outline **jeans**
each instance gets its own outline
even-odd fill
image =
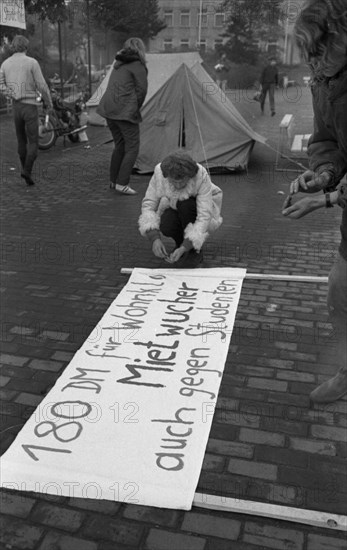
[[[115,147],[112,154],[110,166],[110,181],[115,184],[118,184],[122,186],[128,185],[133,168],[136,161],[139,150],[139,124],[129,122],[120,120],[106,119],[113,138]]]
[[[195,222],[197,214],[196,201],[196,197],[190,197],[189,199],[182,201],[177,201],[177,210],[170,208],[165,210],[161,217],[160,231],[166,236],[173,238],[178,248],[181,245],[184,239],[184,231],[187,225]]]
[[[339,254],[330,272],[329,277],[328,298],[327,300],[329,312],[329,316],[334,329],[334,333],[336,337],[336,357],[342,370],[347,372],[347,365],[346,361],[347,353],[347,261]]]
[[[271,112],[275,112],[274,91],[275,93],[275,84],[265,84],[263,85],[262,86],[262,91],[260,100],[261,108],[262,112],[264,109],[265,102],[266,98],[268,92],[269,94],[269,99]]]
[[[13,101],[13,112],[18,148],[18,154],[20,158],[22,169],[24,174],[30,176],[33,168],[34,163],[37,157],[38,150],[39,130],[38,108],[34,105],[23,103],[19,101]]]

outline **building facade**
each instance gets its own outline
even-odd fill
[[[153,52],[184,51],[200,50],[202,52],[215,50],[229,39],[222,36],[225,29],[225,15],[221,9],[221,0],[158,0],[159,10],[159,15],[165,22],[167,26],[149,43],[149,51]],[[301,9],[304,0],[283,0],[281,23],[283,34],[279,39],[269,40],[259,45],[260,50],[276,57],[285,64],[291,65],[299,63],[300,59],[293,35],[295,21]]]
[[[212,50],[226,42],[227,38],[221,36],[224,30],[225,15],[220,8],[221,0],[158,0],[160,11],[159,15],[165,22],[167,27],[160,32],[150,43],[149,48],[151,52],[187,51],[198,50],[202,51]]]

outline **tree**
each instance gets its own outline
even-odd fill
[[[276,41],[281,31],[280,21],[281,17],[281,0],[223,0],[222,7],[226,15],[226,28],[223,36],[230,38],[224,46],[234,61],[241,63],[248,63],[256,65],[259,55],[259,42],[270,39]]]
[[[99,27],[121,32],[127,37],[136,36],[140,38],[145,42],[157,35],[166,25],[159,17],[159,9],[157,0],[91,0],[91,14],[94,21]]]
[[[27,27],[24,33],[28,36],[32,36],[35,32],[35,25],[29,15],[36,15],[42,20],[48,20],[52,23],[59,21],[57,20],[64,21],[67,17],[68,11],[64,0],[24,0],[25,13],[28,15],[27,20]],[[0,28],[2,39],[7,39],[7,41],[11,41],[16,34],[23,33],[22,29],[18,29],[17,27],[6,26],[0,25]]]

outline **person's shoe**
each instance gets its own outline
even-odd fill
[[[198,252],[193,249],[191,249],[183,254],[181,258],[176,262],[172,264],[172,267],[176,269],[193,269],[197,267],[198,265],[202,263],[203,259],[203,255],[202,251]]]
[[[276,114],[276,112],[274,111],[272,111],[271,116],[275,116]]]
[[[135,190],[128,186],[129,185],[124,186],[117,184],[115,186],[116,191],[126,195],[136,195],[137,193]]]
[[[314,403],[328,403],[333,402],[343,397],[347,392],[347,370],[340,370],[336,375],[320,385],[316,389],[311,392],[310,396],[310,400]]]
[[[31,177],[32,176],[25,174],[23,171],[21,174],[21,177],[25,180],[27,185],[30,186],[35,185],[35,183]]]

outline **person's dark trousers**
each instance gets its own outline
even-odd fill
[[[194,223],[197,217],[196,198],[191,196],[189,199],[182,201],[177,201],[177,210],[170,208],[165,210],[161,217],[160,231],[166,236],[173,238],[178,248],[181,245],[184,239],[184,230],[189,223]]]
[[[18,148],[18,153],[21,162],[23,174],[30,177],[31,175],[34,163],[37,157],[38,150],[39,130],[38,108],[34,105],[23,103],[19,101],[13,101],[13,112]]]
[[[139,125],[137,124],[126,121],[107,119],[107,124],[111,132],[114,142],[115,147],[112,154],[110,166],[110,180],[112,183],[124,186],[128,185],[133,168],[136,161],[139,150]]]
[[[275,112],[275,103],[274,99],[275,93],[275,84],[265,84],[263,85],[262,86],[262,91],[260,103],[262,112],[264,111],[264,107],[267,94],[268,92],[269,94],[269,98],[271,114]]]

